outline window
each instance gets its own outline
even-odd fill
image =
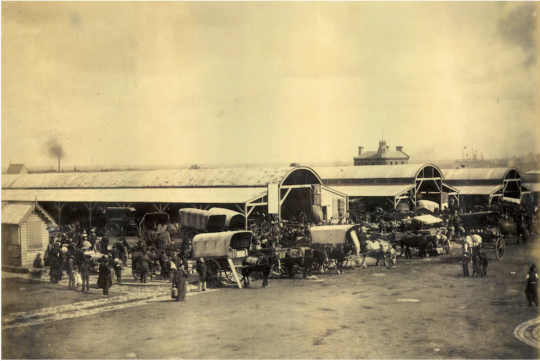
[[[374,162],[371,162],[371,165],[374,165]]]
[[[42,240],[42,236],[41,221],[39,220],[27,220],[28,236],[28,250],[35,250],[43,248]]]
[[[401,164],[404,164],[403,160],[402,162],[401,160]]]

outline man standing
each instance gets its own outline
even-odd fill
[[[469,258],[469,254],[466,252],[464,252],[461,261],[463,269],[463,276],[466,277],[470,277],[469,274],[469,263],[470,259]]]
[[[99,277],[101,281],[101,285],[103,289],[103,295],[109,295],[109,287],[111,280],[111,270],[108,264],[108,257],[104,255],[101,263],[99,267]]]
[[[207,270],[207,266],[205,263],[203,258],[200,258],[197,260],[196,269],[199,276],[199,282],[198,286],[199,292],[204,291],[206,291]]]
[[[86,256],[82,263],[80,267],[81,276],[82,280],[82,290],[81,292],[85,293],[85,287],[87,292],[89,291],[89,286],[90,266],[90,255],[89,255],[87,256]]]
[[[146,283],[147,281],[147,277],[149,269],[149,266],[150,260],[145,251],[144,251],[142,256],[139,259],[139,266],[141,274],[140,275],[140,279],[141,283]]]
[[[65,264],[66,274],[67,272],[69,280],[68,285],[68,289],[72,289],[75,288],[75,281],[73,256],[70,254]]]
[[[538,306],[538,296],[537,285],[539,277],[537,272],[536,265],[532,264],[530,268],[529,272],[526,277],[527,283],[526,289],[525,291],[528,303],[528,307],[533,305]]]

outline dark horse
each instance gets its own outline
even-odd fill
[[[248,257],[242,261],[242,277],[241,282],[244,281],[244,286],[248,286],[250,283],[249,277],[252,272],[260,272],[263,277],[263,281],[262,286],[267,289],[268,285],[268,279],[272,266],[275,265],[279,267],[279,259],[276,254],[269,255],[260,254]]]
[[[312,277],[313,266],[315,265],[323,270],[324,264],[328,263],[328,252],[323,248],[316,249],[306,248],[292,248],[287,250],[284,260],[284,265],[285,273],[292,279],[295,275],[295,266],[301,269],[303,274],[303,278],[307,278],[308,275]]]
[[[346,244],[341,244],[333,246],[328,247],[326,250],[328,254],[328,259],[335,260],[337,272],[340,274],[343,274],[343,264],[346,256],[352,254],[359,252],[353,243],[344,243]]]
[[[423,234],[405,233],[399,242],[403,252],[399,255],[401,256],[406,247],[415,247],[419,248],[419,256],[426,259],[427,255],[426,249],[431,243],[435,247],[437,247],[437,241],[435,236],[427,236]]]
[[[319,270],[322,274],[324,271],[324,265],[328,263],[328,254],[325,248],[323,247],[319,248],[306,250],[304,255],[303,278],[305,278],[312,275],[313,268],[319,268]]]

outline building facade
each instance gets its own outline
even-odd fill
[[[363,147],[358,147],[358,155],[353,158],[355,166],[380,165],[403,165],[408,164],[409,158],[410,158],[407,154],[403,152],[403,146],[396,146],[396,151],[390,151],[390,147],[386,145],[386,140],[379,141],[379,147],[377,151],[373,151],[363,152]]]

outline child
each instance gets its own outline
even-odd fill
[[[117,284],[120,285],[121,283],[122,270],[122,266],[123,262],[121,258],[116,258],[114,261],[114,272],[115,270]]]

